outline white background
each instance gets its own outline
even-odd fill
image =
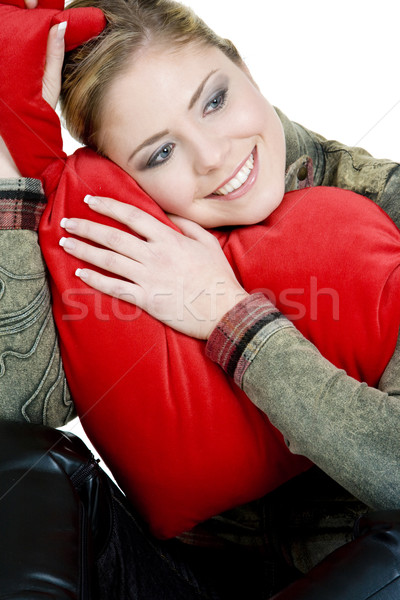
[[[191,0],[186,2],[219,34],[229,38],[235,43],[258,84],[268,100],[285,112],[288,117],[331,139],[336,139],[349,145],[360,145],[379,158],[389,158],[400,162],[400,145],[398,139],[400,128],[400,89],[398,68],[400,56],[400,37],[399,32],[400,0],[336,0],[332,2],[316,0]],[[80,426],[76,421],[65,427],[84,437]],[[66,133],[65,138],[67,152],[77,147]]]

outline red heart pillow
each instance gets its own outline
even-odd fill
[[[58,242],[64,231],[58,226],[62,217],[95,217],[82,200],[86,193],[114,197],[132,203],[166,222],[167,218],[149,197],[115,165],[86,149],[70,157],[40,225],[40,241],[52,279],[54,312],[60,335],[63,360],[72,393],[85,430],[123,488],[159,537],[172,537],[215,514],[261,496],[310,466],[308,461],[289,452],[281,435],[222,371],[204,355],[204,342],[193,340],[166,327],[138,309],[89,289],[73,273],[82,264],[59,249]],[[353,376],[375,386],[394,350],[400,323],[397,301],[400,243],[398,231],[386,215],[371,202],[353,194],[331,188],[316,188],[288,194],[280,206],[263,224],[216,233],[246,290],[269,289],[279,308],[292,317],[296,326],[334,363]],[[102,222],[111,222],[96,215]]]

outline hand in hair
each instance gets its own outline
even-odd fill
[[[49,32],[46,54],[46,60],[43,81],[43,97],[53,109],[56,107],[61,89],[61,74],[64,57],[64,45],[65,25],[59,24],[52,27]],[[25,7],[32,10],[38,6],[38,0],[24,0]],[[58,3],[50,0],[52,6],[47,8],[58,8]],[[21,5],[17,0],[16,5]],[[42,8],[44,3],[41,3]]]
[[[62,226],[73,235],[101,244],[103,249],[73,238],[63,239],[61,244],[68,253],[119,277],[110,277],[90,269],[80,269],[77,273],[86,284],[109,295],[130,302],[143,309],[158,320],[183,333],[199,339],[207,339],[218,321],[236,304],[247,295],[238,282],[222,250],[217,238],[192,221],[171,215],[171,220],[178,226],[184,235],[167,226],[145,212],[133,206],[107,198],[90,198],[86,199],[89,206],[98,213],[108,216],[126,225],[142,238],[101,224],[81,219],[67,219],[62,221]]]
[[[0,18],[2,25],[0,32],[0,44],[3,50],[0,56],[0,132],[17,166],[25,177],[42,177],[46,169],[54,164],[58,158],[65,159],[62,149],[62,140],[59,120],[57,114],[53,110],[57,102],[60,86],[60,72],[64,48],[63,35],[65,31],[65,46],[67,51],[75,48],[100,33],[106,24],[103,13],[98,9],[91,7],[64,10],[64,0],[38,0],[38,10],[26,10],[24,0],[3,0],[0,4]]]

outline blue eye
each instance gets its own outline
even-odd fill
[[[164,163],[171,157],[175,144],[171,143],[167,143],[169,144],[165,144],[154,153],[150,158],[147,164],[148,167],[154,167],[160,165]]]
[[[227,91],[226,89],[217,92],[206,105],[204,112],[204,114],[207,114],[211,112],[215,112],[215,111],[220,109],[224,106],[226,101]]]

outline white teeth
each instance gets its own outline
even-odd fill
[[[245,169],[244,169],[237,174],[235,178],[235,180],[237,180],[242,184],[246,181],[250,172],[250,170],[246,168],[246,172]]]
[[[238,173],[226,184],[222,187],[218,189],[213,193],[216,195],[226,195],[231,192],[241,187],[247,180],[253,168],[254,164],[254,158],[252,153],[249,158]]]

